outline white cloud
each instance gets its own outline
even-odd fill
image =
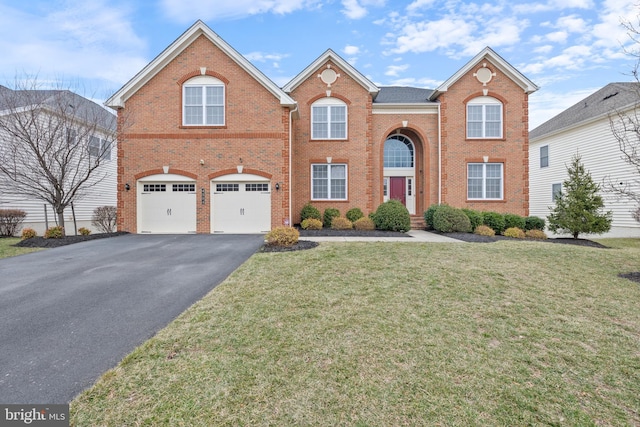
[[[342,0],[342,4],[344,8],[342,11],[348,18],[355,20],[360,19],[367,15],[368,11],[367,7],[372,6],[379,7],[385,5],[385,0]]]
[[[359,46],[347,45],[342,50],[345,54],[350,56],[359,54],[360,52]]]
[[[548,58],[539,59],[538,61],[522,66],[520,70],[526,74],[544,74],[555,73],[559,70],[578,70],[584,68],[585,64],[592,60],[593,56],[593,50],[591,46],[583,45],[577,45],[565,48],[561,54]]]
[[[399,73],[406,71],[409,67],[409,65],[408,64],[404,64],[402,65],[394,65],[388,66],[385,75],[395,77],[399,75]]]
[[[73,0],[61,4],[50,5],[50,10],[35,8],[29,12],[23,12],[0,4],[0,69],[13,73],[29,73],[36,74],[45,79],[54,76],[61,79],[78,78],[100,80],[109,85],[121,85],[148,63],[148,59],[144,57],[146,42],[136,34],[130,16],[132,12],[129,7],[104,0]]]
[[[407,6],[406,10],[411,13],[421,9],[425,9],[430,7],[434,4],[436,0],[415,0],[408,6]]]
[[[516,5],[513,6],[513,10],[517,13],[521,14],[536,13],[554,11],[558,11],[568,9],[590,9],[594,7],[594,2],[591,0],[550,0],[545,3],[528,3]]]
[[[531,130],[542,124],[593,93],[601,88],[585,88],[568,92],[556,92],[542,89],[529,97],[529,129]]]
[[[198,19],[207,20],[219,20],[227,18],[239,18],[245,16],[266,13],[273,13],[282,15],[308,8],[312,8],[322,3],[321,0],[235,0],[231,1],[211,0],[200,0],[193,2],[189,2],[187,7],[184,0],[161,0],[161,4],[167,17],[181,23],[190,23]]]

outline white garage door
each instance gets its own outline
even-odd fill
[[[195,182],[162,182],[144,181],[138,183],[138,229],[140,233],[182,234],[191,233],[196,233],[196,195]]]
[[[213,216],[211,224],[213,233],[231,233],[239,234],[268,232],[271,228],[271,200],[270,183],[266,181],[243,181],[239,182],[214,180],[211,184],[212,196],[212,210]]]

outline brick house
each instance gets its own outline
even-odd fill
[[[278,225],[299,223],[301,207],[309,201],[321,210],[333,206],[343,213],[355,206],[367,214],[389,198],[401,200],[413,216],[419,217],[430,204],[441,203],[482,210],[528,214],[528,95],[538,87],[488,47],[435,90],[401,87],[379,87],[329,49],[281,89],[202,22],[198,21],[110,98],[106,104],[119,112],[118,177],[119,230],[137,233],[250,233],[266,231]]]

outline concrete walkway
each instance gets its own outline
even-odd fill
[[[314,241],[319,242],[394,242],[417,243],[433,242],[440,243],[466,243],[466,242],[441,235],[421,230],[410,230],[407,234],[412,237],[346,237],[324,236],[310,237],[312,236],[301,236],[300,240]]]

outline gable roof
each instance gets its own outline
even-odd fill
[[[586,98],[580,101],[534,129],[530,133],[530,140],[536,139],[589,121],[604,117],[619,110],[624,110],[632,106],[640,104],[640,84],[636,82],[619,82],[615,83],[610,83]]]
[[[7,114],[12,114],[34,108],[43,108],[54,113],[64,111],[80,122],[95,124],[99,126],[108,132],[114,132],[116,129],[116,117],[114,113],[91,100],[68,90],[14,90],[0,85],[0,115]]]
[[[468,62],[452,76],[439,86],[434,92],[431,97],[433,101],[442,93],[447,91],[450,86],[451,86],[480,63],[486,60],[490,62],[517,84],[528,94],[538,91],[539,87],[526,77],[489,47],[485,47],[484,49]]]
[[[338,55],[333,50],[329,49],[308,66],[288,83],[282,88],[285,92],[290,93],[304,81],[315,73],[326,61],[330,60],[333,62],[363,87],[371,94],[374,96],[379,92],[379,88],[372,82],[358,71],[350,64]]]
[[[421,88],[411,87],[387,86],[389,87],[380,87],[380,91],[374,100],[374,104],[408,104],[433,103],[434,101],[430,100],[431,95],[433,94],[434,90]]]
[[[106,101],[105,105],[114,108],[124,107],[125,102],[129,98],[199,37],[203,35],[228,56],[278,99],[283,106],[294,107],[297,103],[249,61],[226,42],[202,21],[198,20],[170,45]]]

